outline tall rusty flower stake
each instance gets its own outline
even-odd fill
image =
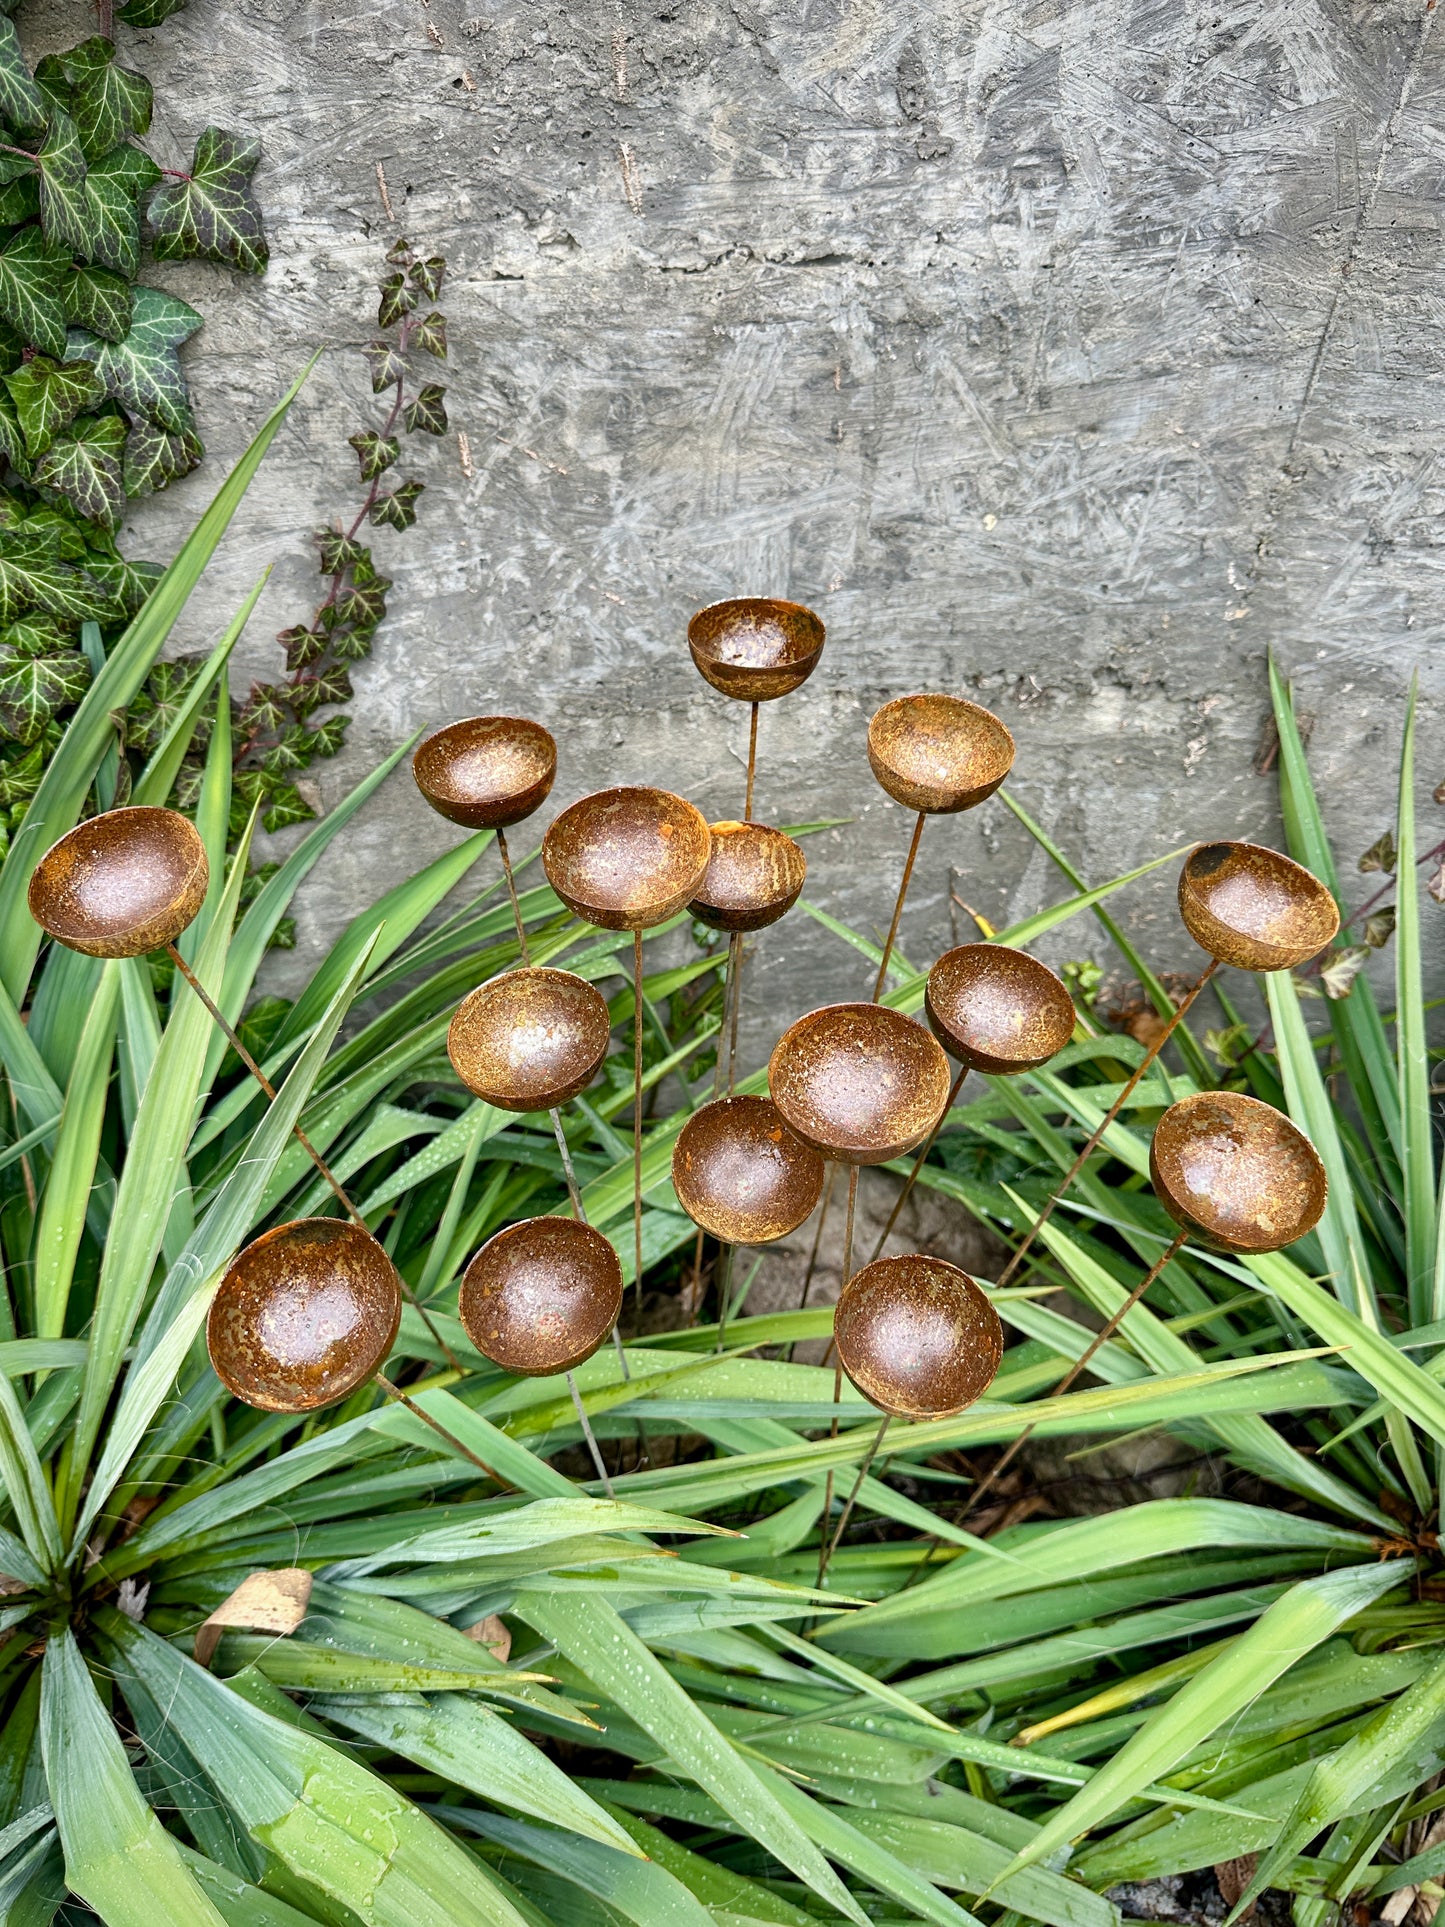
[[[268,1100],[275,1100],[275,1088],[183,957],[175,942],[203,907],[210,878],[205,845],[192,822],[177,812],[159,807],[124,807],[89,818],[56,842],[41,858],[28,884],[30,914],[47,934],[70,949],[98,958],[125,959],[163,948]],[[369,1237],[369,1228],[327,1163],[297,1121],[292,1127],[293,1135],[357,1228]],[[400,1285],[450,1365],[460,1372],[460,1362],[404,1280]]]
[[[709,864],[711,837],[706,821],[691,803],[666,791],[648,787],[618,787],[588,795],[556,817],[542,841],[542,863],[550,885],[568,908],[583,920],[603,928],[633,932],[634,1128],[634,1243],[636,1288],[640,1298],[642,1270],[642,1182],[641,1178],[643,982],[642,931],[665,922],[688,904],[701,886]]]
[[[950,1083],[947,1058],[933,1035],[909,1018],[882,1005],[854,1003],[822,1007],[797,1020],[773,1049],[768,1068],[769,1093],[789,1128],[816,1151],[849,1167],[841,1289],[846,1290],[851,1272],[858,1169],[908,1154],[934,1130],[946,1107]],[[826,1483],[825,1520],[832,1506],[833,1474]],[[834,1404],[841,1394],[841,1367],[834,1369]],[[830,1434],[836,1436],[836,1416]]]
[[[1222,841],[1198,845],[1186,859],[1178,883],[1178,901],[1182,921],[1197,944],[1211,955],[1209,964],[1153,1042],[1075,1158],[998,1281],[1001,1287],[1013,1277],[1040,1231],[1174,1031],[1221,964],[1256,973],[1296,969],[1331,942],[1339,927],[1339,912],[1331,893],[1313,874],[1285,856],[1264,847],[1241,842]]]
[[[458,1312],[467,1336],[481,1353],[508,1371],[527,1376],[564,1375],[597,1474],[609,1498],[615,1495],[577,1385],[575,1371],[614,1333],[622,1302],[623,1282],[617,1255],[610,1241],[586,1223],[560,1217],[539,1217],[512,1224],[493,1236],[474,1256],[463,1275]]]
[[[1050,1396],[1066,1392],[1191,1236],[1211,1250],[1254,1256],[1282,1249],[1307,1235],[1321,1219],[1328,1198],[1324,1165],[1311,1142],[1287,1117],[1266,1103],[1243,1094],[1221,1091],[1197,1093],[1172,1105],[1159,1120],[1151,1142],[1149,1175],[1157,1198],[1180,1229],[1160,1257],[1118,1307]],[[973,1511],[1035,1429],[1031,1424],[1016,1437],[975,1493],[969,1509]]]
[[[224,1385],[241,1401],[263,1411],[300,1414],[336,1403],[370,1380],[501,1487],[507,1483],[483,1460],[384,1375],[381,1369],[399,1331],[402,1282],[383,1247],[364,1227],[331,1217],[295,1220],[260,1235],[238,1255],[223,1278],[208,1311],[207,1344],[211,1364]]]
[[[955,1416],[982,1396],[996,1375],[1002,1357],[1003,1333],[998,1314],[975,1282],[958,1267],[932,1256],[910,1255],[872,1261],[847,1283],[835,1307],[834,1329],[839,1365],[857,1389],[885,1414],[863,1459],[833,1535],[822,1547],[817,1582],[822,1585],[831,1556],[841,1540],[866,1477],[894,1416],[913,1420]]]

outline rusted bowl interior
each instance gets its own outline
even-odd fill
[[[760,824],[725,821],[712,824],[709,863],[698,893],[687,907],[692,915],[713,928],[730,932],[758,930],[777,921],[793,906],[801,892],[806,874],[806,859],[800,846],[782,831]]]
[[[484,716],[454,722],[425,739],[412,758],[413,775],[422,794],[433,808],[451,821],[470,828],[507,827],[526,818],[538,808],[550,792],[556,773],[557,751],[552,735],[534,720],[505,716]]]
[[[551,1109],[569,1100],[590,1085],[608,1053],[611,1023],[607,1003],[595,986],[573,973],[547,967],[513,970],[472,990],[457,1009],[448,1030],[448,1054],[461,1081],[475,1095],[502,1110],[521,1113]]]
[[[538,1217],[508,1226],[487,1242],[468,1264],[460,1291],[459,1316],[469,1339],[482,1354],[511,1373],[542,1376],[571,1370],[591,1356],[610,1335],[621,1309],[623,1286],[620,1264],[611,1243],[598,1231],[573,1219]]]
[[[868,1165],[884,1163],[913,1149],[933,1130],[946,1104],[951,1082],[946,1055],[930,1033],[911,1019],[882,1005],[856,1003],[825,1006],[802,1017],[786,1031],[772,1052],[768,1073],[770,1094],[790,1129],[825,1156],[850,1164]]]
[[[212,1366],[230,1391],[249,1405],[274,1412],[303,1412],[335,1403],[369,1380],[383,1364],[395,1340],[400,1321],[401,1295],[396,1273],[382,1245],[348,1220],[318,1218],[297,1220],[261,1235],[238,1256],[223,1280],[209,1311],[207,1337]]]
[[[834,1335],[843,1370],[862,1395],[888,1414],[913,1419],[947,1416],[965,1409],[985,1392],[999,1368],[1004,1336],[998,1315],[980,1288],[958,1267],[932,1256],[907,1255],[878,1259],[855,1274],[842,1291],[835,1310]]]
[[[191,923],[205,900],[209,875],[205,846],[193,823],[178,813],[164,808],[136,806],[112,810],[80,824],[48,849],[32,874],[27,892],[31,914],[46,933],[71,949],[96,957],[117,958],[143,955],[175,939]]]
[[[578,801],[554,820],[543,839],[542,860],[549,883],[568,908],[589,923],[611,929],[643,929],[665,921],[694,898],[707,870],[711,839],[706,821],[688,801],[663,790],[647,787],[621,787],[600,791]]]
[[[1076,1013],[1065,985],[1051,970],[1025,953],[994,942],[961,945],[940,957],[928,974],[925,991],[925,1008],[930,1027],[948,1052],[973,1069],[991,1074],[1015,1074],[1043,1065],[1072,1038]]]
[[[1233,1092],[1202,1092],[1181,1100],[1166,1111],[1155,1128],[1150,1155],[1151,1178],[1157,1195],[1174,1221],[1213,1249],[1257,1255],[1283,1248],[1307,1234],[1321,1218],[1328,1188],[1323,1163],[1309,1139],[1282,1113],[1257,1099]]]
[[[717,1100],[702,1107],[683,1125],[672,1158],[672,1180],[680,1204],[697,1225],[723,1242],[751,1246],[772,1242],[799,1226],[815,1208],[822,1190],[825,1163],[819,1153],[795,1135],[771,1101],[751,1095]]]
[[[898,699],[881,707],[870,720],[867,742],[868,756],[875,777],[890,796],[915,812],[956,813],[981,803],[1002,784],[1013,763],[1016,748],[1011,733],[999,718],[976,704],[946,694],[921,694]]]
[[[825,626],[815,612],[795,602],[765,598],[741,598],[723,601],[697,611],[688,625],[688,643],[695,665],[706,680],[725,695],[750,702],[763,702],[783,696],[798,688],[815,669],[825,644]]]
[[[1261,972],[1294,969],[1325,948],[1339,929],[1339,913],[1332,894],[1314,875],[1284,855],[1264,847],[1232,840],[1199,845],[1187,856],[1179,879],[1178,896],[1181,917],[1194,940],[1212,955],[1234,968]]]

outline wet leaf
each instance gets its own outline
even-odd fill
[[[46,119],[45,103],[26,63],[14,22],[8,18],[0,18],[0,117],[19,133],[36,133],[44,126]]]
[[[94,252],[99,235],[99,223],[86,192],[87,171],[85,157],[74,121],[66,113],[54,113],[36,160],[39,183],[40,224],[48,240],[89,259]]]
[[[124,341],[109,342],[76,330],[70,340],[71,352],[92,363],[106,394],[121,403],[131,415],[143,415],[180,437],[195,431],[177,351],[202,325],[202,317],[184,301],[155,289],[140,286],[135,289],[132,322]]]
[[[84,519],[114,528],[118,524],[126,498],[122,466],[127,437],[127,423],[116,413],[88,417],[55,439],[33,469],[35,483],[64,495]]]
[[[126,442],[124,469],[125,492],[132,497],[163,489],[190,472],[200,463],[204,450],[199,438],[191,428],[176,433],[142,415],[131,422]]]
[[[12,235],[0,249],[0,312],[30,344],[57,359],[64,359],[67,316],[65,294],[69,258],[64,251],[53,248],[38,227],[27,227]]]
[[[132,294],[130,285],[124,277],[105,268],[93,266],[75,266],[63,277],[62,290],[65,321],[110,341],[121,341],[129,330],[132,314]],[[60,352],[64,352],[63,337]]]
[[[57,434],[72,421],[79,412],[100,400],[103,392],[94,370],[86,359],[60,362],[39,354],[6,377],[5,384],[14,403],[29,455],[33,458],[43,453]]]
[[[0,729],[26,746],[37,741],[57,710],[77,703],[91,681],[91,670],[84,656],[75,650],[42,657],[24,653],[7,644],[0,644]]]

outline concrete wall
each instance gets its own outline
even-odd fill
[[[275,672],[271,632],[305,612],[314,583],[304,532],[356,493],[345,435],[366,418],[370,392],[355,349],[371,333],[377,256],[398,231],[378,200],[378,161],[404,231],[452,260],[450,410],[470,444],[429,445],[419,529],[379,540],[397,611],[361,673],[348,753],[319,774],[328,801],[412,729],[497,706],[538,714],[562,743],[558,803],[605,783],[651,779],[683,790],[714,816],[739,811],[746,716],[696,679],[682,639],[689,611],[727,593],[782,593],[814,604],[830,626],[824,662],[804,692],[763,712],[759,815],[857,820],[809,844],[812,896],[861,926],[884,924],[909,825],[872,785],[862,748],[867,716],[881,700],[920,687],[949,687],[996,708],[1019,739],[1013,791],[1096,880],[1214,832],[1278,838],[1273,777],[1259,773],[1268,647],[1296,677],[1328,814],[1349,864],[1388,823],[1406,687],[1421,672],[1423,843],[1445,833],[1427,792],[1445,773],[1440,432],[1445,413],[1441,188],[1445,31],[1413,0],[393,0],[193,0],[160,30],[121,39],[158,88],[157,153],[179,159],[208,120],[259,133],[274,261],[262,285],[206,268],[155,270],[211,317],[187,356],[212,460],[201,474],[133,516],[136,544],[164,555],[312,345],[329,347],[198,605],[191,638],[211,634],[265,560],[278,568],[243,655],[246,673]],[[902,942],[924,962],[950,939],[949,888],[1000,922],[1052,900],[1061,884],[999,802],[928,832]],[[453,836],[398,779],[302,900],[303,959],[358,905]],[[764,941],[751,992],[754,1051],[798,1008],[864,988],[862,961],[797,919]],[[1163,965],[1198,964],[1173,915],[1171,870],[1127,898],[1128,921]],[[28,0],[20,19],[38,51],[85,21],[85,8]],[[1100,947],[1078,924],[1041,949],[1053,961]]]

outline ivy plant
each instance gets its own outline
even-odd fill
[[[83,694],[110,643],[146,599],[156,571],[124,559],[115,540],[128,500],[167,486],[196,466],[203,453],[178,352],[203,322],[191,305],[140,280],[143,259],[205,258],[247,273],[261,273],[268,259],[263,224],[252,186],[259,146],[214,126],[200,132],[189,171],[163,169],[141,145],[152,120],[152,89],[145,77],[119,64],[109,32],[114,17],[138,28],[160,23],[182,0],[133,0],[97,8],[102,31],[29,67],[12,18],[15,0],[0,0],[0,849],[23,815],[58,739],[62,718]],[[180,671],[161,667],[127,726],[128,741],[141,748]]]
[[[403,532],[415,524],[423,482],[396,476],[405,436],[442,436],[448,429],[444,387],[427,376],[447,354],[447,323],[438,304],[447,265],[442,256],[424,256],[404,238],[389,249],[379,290],[378,334],[365,351],[374,395],[384,398],[385,415],[348,437],[358,460],[360,499],[353,511],[314,533],[325,591],[308,619],[280,632],[287,674],[279,681],[255,683],[234,716],[233,832],[238,834],[258,801],[266,829],[276,830],[316,814],[295,778],[314,758],[334,755],[341,745],[349,718],[335,713],[318,722],[317,711],[352,699],[351,665],[367,656],[385,613],[391,580],[379,571],[361,532],[367,524]]]

